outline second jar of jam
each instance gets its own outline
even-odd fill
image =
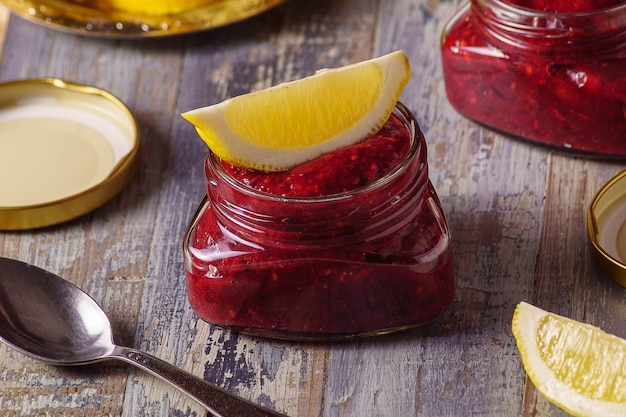
[[[429,322],[441,314],[452,301],[454,294],[454,279],[450,236],[442,208],[428,177],[425,142],[413,115],[399,102],[391,117],[380,131],[362,142],[321,157],[289,172],[269,173],[235,167],[210,154],[205,165],[208,181],[207,196],[199,208],[188,230],[184,243],[184,259],[190,303],[197,314],[206,321],[238,331],[275,338],[322,340],[380,334],[411,328]]]
[[[621,157],[626,156],[626,6],[621,0],[604,0],[596,2],[553,0],[472,0],[469,4],[455,15],[444,31],[442,39],[442,62],[447,95],[451,104],[462,114],[483,124],[513,135],[551,146],[593,154]]]

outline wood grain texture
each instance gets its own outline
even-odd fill
[[[20,259],[57,273],[87,290],[109,313],[119,344],[135,346],[254,401],[298,417],[403,416],[563,416],[567,414],[547,402],[527,380],[509,327],[514,307],[522,299],[626,337],[624,290],[601,275],[591,261],[586,240],[585,211],[596,190],[623,167],[622,162],[595,160],[563,153],[501,135],[458,115],[446,101],[438,47],[442,29],[463,0],[291,0],[273,10],[246,21],[207,32],[161,39],[121,40],[80,37],[33,24],[16,17],[0,19],[0,31],[8,30],[0,56],[0,81],[42,77],[56,77],[109,90],[129,105],[141,128],[140,169],[128,188],[100,209],[68,223],[36,231],[0,232],[0,256]],[[438,321],[401,334],[342,343],[293,343],[251,337],[224,330],[196,318],[187,301],[181,249],[183,236],[205,188],[203,161],[207,150],[180,112],[310,74],[319,68],[342,65],[389,52],[403,48],[412,62],[412,78],[401,99],[415,113],[428,142],[430,176],[445,209],[453,235],[457,290],[453,305]],[[80,368],[52,368],[0,345],[0,408],[2,416],[205,416],[205,411],[191,400],[151,376],[115,362]]]
[[[626,337],[626,325],[622,319],[626,313],[624,302],[624,289],[599,273],[589,256],[589,248],[587,244],[586,213],[589,203],[597,191],[612,177],[624,168],[620,164],[603,161],[583,160],[572,158],[566,155],[555,153],[551,155],[546,191],[546,206],[544,212],[544,225],[538,259],[535,293],[531,301],[543,308],[571,318],[589,323],[621,337]],[[536,391],[528,380],[524,400],[523,416],[567,416],[568,414],[551,405]]]

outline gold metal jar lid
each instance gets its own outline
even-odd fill
[[[13,230],[30,229],[53,225],[78,217],[102,205],[122,190],[129,182],[135,170],[139,143],[137,124],[129,109],[115,96],[98,88],[70,83],[57,79],[36,79],[0,83],[0,230]]]
[[[626,169],[614,177],[596,194],[589,207],[587,215],[588,232],[591,245],[592,257],[600,269],[609,277],[622,286],[626,288]]]

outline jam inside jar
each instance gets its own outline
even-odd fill
[[[549,146],[603,156],[626,157],[626,76],[626,4],[619,0],[605,0],[597,2],[579,2],[560,0],[472,0],[449,21],[442,35],[442,63],[447,96],[454,108],[467,117],[503,132]]]
[[[425,141],[414,116],[399,102],[385,127],[366,141],[374,142],[399,135],[407,142],[404,152],[382,177],[348,191],[316,196],[288,196],[270,193],[281,181],[262,191],[236,178],[230,166],[211,154],[206,158],[207,194],[190,225],[184,241],[184,260],[190,304],[199,317],[207,321],[236,331],[268,337],[304,340],[325,340],[387,333],[411,328],[432,321],[446,309],[454,297],[454,279],[450,234],[441,205],[428,177]],[[326,170],[334,173],[326,178],[320,173],[317,181],[331,181],[342,155],[333,155],[339,158],[314,163],[315,172]],[[378,149],[359,153],[369,167],[378,165],[382,156]],[[278,173],[256,173],[269,180]],[[302,192],[314,186],[305,182]],[[349,149],[339,149],[336,153],[348,153]]]

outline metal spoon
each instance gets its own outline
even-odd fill
[[[56,275],[34,266],[15,260],[0,257],[0,340],[20,352],[48,363],[62,366],[87,364],[112,359],[117,359],[134,365],[170,383],[202,404],[216,417],[275,417],[284,415],[246,401],[211,383],[196,377],[158,358],[134,349],[115,345],[109,320],[99,305],[78,287]]]

